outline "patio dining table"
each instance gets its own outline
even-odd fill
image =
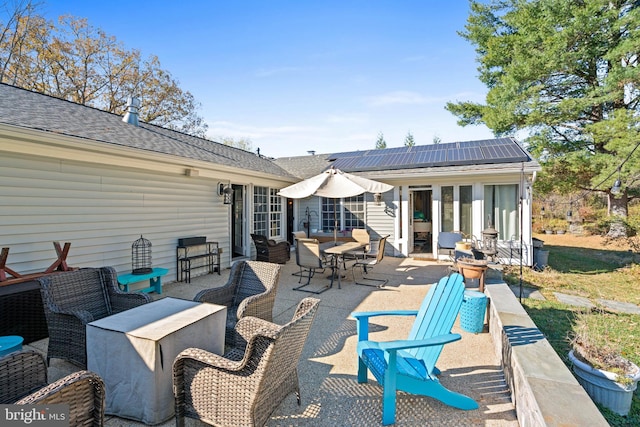
[[[330,289],[333,285],[334,281],[337,275],[338,284],[338,288],[341,289],[340,259],[340,257],[346,253],[358,250],[364,248],[367,244],[355,241],[353,242],[325,242],[320,245],[320,250],[330,258],[331,277]]]

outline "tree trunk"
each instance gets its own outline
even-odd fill
[[[611,218],[610,228],[607,234],[608,237],[613,238],[622,238],[627,236],[627,231],[625,221],[628,216],[628,199],[626,189],[626,190],[617,197],[616,195],[609,193],[608,196],[608,211]]]

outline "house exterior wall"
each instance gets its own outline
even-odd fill
[[[223,251],[221,262],[223,267],[230,264],[229,207],[222,203],[211,180],[195,177],[179,176],[69,161],[10,155],[2,155],[0,159],[0,200],[0,226],[1,246],[10,248],[7,266],[21,274],[44,271],[56,258],[52,241],[71,242],[71,247],[67,261],[70,266],[78,267],[113,266],[119,272],[131,272],[131,244],[142,235],[152,243],[153,266],[169,268],[169,279],[176,279],[176,249],[178,237],[206,236],[208,240],[218,241]]]
[[[459,186],[472,186],[472,234],[474,239],[482,240],[482,230],[487,227],[487,222],[484,216],[485,185],[494,185],[515,184],[526,188],[528,184],[521,171],[515,171],[498,173],[494,170],[488,169],[486,173],[479,171],[469,171],[439,176],[412,177],[381,180],[396,186],[398,198],[394,201],[400,208],[394,234],[402,237],[396,238],[394,246],[398,254],[408,256],[411,251],[411,225],[413,221],[413,213],[410,207],[411,188],[432,188],[432,246],[434,250],[431,257],[437,258],[437,237],[442,224],[441,211],[442,204],[441,195],[442,186],[454,186],[454,230],[460,230],[460,219],[458,215],[460,203],[458,190]],[[531,195],[525,191],[522,206],[522,217],[523,263],[530,266],[533,261],[531,242]],[[511,236],[499,236],[499,257],[501,263],[519,263],[520,251],[520,240]],[[526,172],[530,177],[532,172]]]
[[[432,195],[432,258],[438,258],[437,247],[438,232],[441,228],[441,190],[443,186],[454,186],[454,230],[460,230],[459,208],[460,204],[458,189],[462,186],[472,186],[472,238],[481,241],[483,231],[488,225],[485,217],[485,186],[514,184],[526,189],[532,180],[535,168],[524,170],[522,165],[514,165],[508,169],[489,166],[456,170],[431,172],[431,175],[407,172],[393,177],[370,174],[366,177],[394,185],[394,189],[383,194],[383,202],[379,205],[375,204],[371,195],[366,195],[365,221],[373,239],[388,235],[386,254],[397,256],[409,256],[412,250],[413,222],[413,213],[411,205],[411,196],[413,189],[431,189]],[[531,237],[531,193],[524,190],[522,202],[522,261],[524,265],[533,265],[533,256]],[[295,223],[296,230],[303,230],[302,223],[306,220],[304,211],[308,208],[311,213],[311,229],[319,228],[319,217],[321,212],[320,199],[315,196],[306,199],[296,200],[294,212],[298,219]],[[520,264],[520,239],[513,236],[499,236],[497,257],[501,263],[512,264]]]
[[[281,188],[293,182],[250,170],[241,170],[152,152],[107,145],[85,140],[31,130],[0,126],[0,247],[9,247],[7,266],[21,275],[45,271],[57,258],[52,242],[71,243],[67,264],[74,267],[112,266],[122,273],[131,272],[131,244],[142,235],[152,243],[153,266],[169,268],[165,281],[176,280],[176,249],[178,238],[205,235],[209,241],[217,241],[222,249],[221,268],[229,268],[231,261],[231,209],[217,193],[218,182],[243,185],[246,190],[244,208],[244,256],[252,256],[254,251],[249,234],[252,224],[251,197],[253,185]]]
[[[395,255],[395,250],[393,250],[394,224],[392,219],[395,214],[393,190],[382,195],[382,200],[380,204],[374,203],[372,194],[365,194],[364,221],[372,239],[378,239],[385,236],[390,236],[387,242],[386,253],[390,255]],[[317,230],[317,232],[311,232],[312,235],[320,235],[328,238],[333,236],[332,231],[328,231],[322,232],[320,224],[321,210],[321,198],[317,197],[311,197],[303,199],[294,200],[294,231],[307,231],[303,224],[307,221],[307,208],[309,213],[310,230]],[[338,236],[345,236],[339,232]]]
[[[408,175],[403,179],[386,179],[378,177],[370,177],[396,186],[393,190],[382,194],[382,204],[376,206],[370,194],[365,195],[365,223],[373,239],[388,235],[386,254],[396,256],[408,256],[411,252],[413,214],[410,201],[412,188],[430,188],[432,192],[432,258],[438,259],[437,240],[442,221],[441,214],[441,187],[446,186],[454,186],[454,230],[460,230],[460,219],[458,215],[460,203],[458,190],[459,186],[472,186],[472,235],[474,239],[482,241],[482,232],[488,225],[484,215],[485,186],[511,184],[527,186],[526,179],[522,184],[523,174],[517,170],[506,173],[500,173],[490,170],[486,173],[455,173],[434,177],[417,177]],[[525,194],[522,205],[522,253],[524,265],[532,265],[533,259],[531,225],[531,205],[530,194]],[[306,221],[305,212],[307,207],[311,213],[311,229],[319,228],[319,216],[321,212],[320,197],[311,197],[306,199],[296,200],[294,212],[298,219],[295,223],[296,230],[304,230],[302,223]],[[520,239],[509,237],[499,236],[498,248],[499,252],[497,256],[502,264],[520,264]]]

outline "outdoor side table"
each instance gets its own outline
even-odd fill
[[[19,336],[0,336],[0,356],[3,356],[12,352],[17,351],[22,349],[23,337]]]
[[[140,281],[149,280],[150,286],[136,291],[148,293],[154,291],[159,294],[162,294],[162,286],[161,277],[168,273],[168,269],[164,268],[153,268],[151,273],[143,274],[135,274],[131,273],[122,275],[118,275],[118,280],[119,286],[124,292],[129,292],[129,285]]]
[[[464,290],[463,302],[460,311],[460,326],[463,331],[474,333],[479,333],[483,331],[484,326],[485,312],[487,308],[487,298],[485,294],[477,291],[469,290]]]
[[[173,361],[180,352],[193,346],[218,354],[223,354],[225,337],[226,307],[214,304],[203,303],[173,298],[163,298],[90,323],[86,326],[87,369],[100,375],[105,382],[106,402],[106,413],[152,425],[164,422],[174,416],[174,402],[172,376]]]

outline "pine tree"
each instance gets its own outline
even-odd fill
[[[415,143],[414,138],[411,132],[408,132],[405,138],[405,140],[404,145],[407,147],[411,147],[415,146]]]
[[[387,148],[387,145],[382,132],[379,132],[378,137],[376,141],[375,148],[378,149],[383,149]]]

